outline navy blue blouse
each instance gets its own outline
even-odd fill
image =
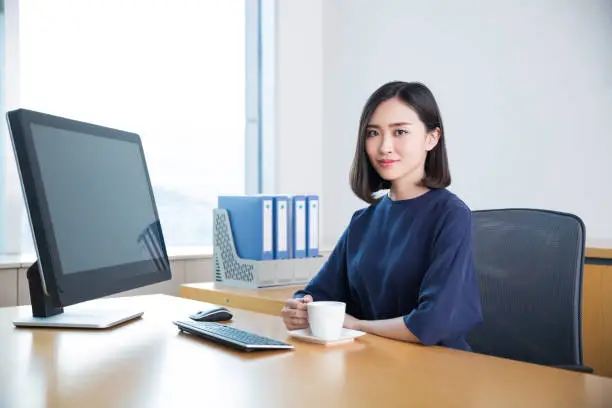
[[[446,189],[433,189],[414,199],[392,201],[387,195],[376,203],[356,212],[323,267],[305,288],[295,293],[295,298],[310,294],[314,300],[334,300],[346,302],[348,313],[361,320],[378,320],[402,317],[407,327],[424,345],[439,345],[470,351],[465,335],[482,321],[481,303],[474,269],[472,252],[471,211],[463,201]]]

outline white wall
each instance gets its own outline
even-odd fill
[[[322,163],[323,77],[322,0],[276,0],[276,82],[275,109],[276,125],[275,133],[276,141],[275,151],[277,176],[273,192],[288,194],[323,194]],[[320,213],[321,223],[325,222],[325,208]]]
[[[322,0],[309,0],[287,1],[280,0],[277,4],[277,36],[276,51],[277,55],[276,134],[277,139],[276,152],[277,165],[282,169],[276,181],[276,190],[280,192],[297,193],[311,192],[316,193],[321,192],[322,174],[321,157],[323,77]]]
[[[353,210],[364,205],[352,196],[348,184],[348,173],[353,153],[360,109],[368,96],[378,85],[390,80],[422,81],[432,89],[440,104],[446,129],[454,190],[474,209],[502,207],[540,207],[577,213],[585,221],[589,238],[612,239],[612,188],[609,181],[612,174],[612,136],[605,120],[612,111],[612,2],[605,0],[551,0],[494,2],[469,0],[458,3],[452,0],[421,2],[410,0],[325,0],[321,5],[323,56],[322,92],[319,106],[314,92],[305,101],[292,97],[291,116],[278,117],[286,130],[293,121],[295,134],[282,133],[281,185],[311,185],[294,165],[316,160],[317,152],[299,136],[307,134],[300,127],[316,128],[310,121],[313,114],[316,119],[322,106],[321,170],[323,203],[326,221],[323,225],[323,245],[332,245],[348,221]],[[306,41],[313,55],[320,38],[305,39],[302,29],[308,26],[313,32],[318,26],[316,5],[309,13],[302,14],[278,33],[281,42],[294,44],[284,52],[280,49],[279,60],[292,67],[300,65],[292,61],[300,54],[296,40]],[[315,86],[316,77],[303,67],[291,78],[278,75],[280,95],[295,92],[302,74]],[[291,2],[279,0],[279,9],[293,8],[295,17],[308,1]]]

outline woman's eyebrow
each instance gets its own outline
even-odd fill
[[[414,124],[413,123],[407,122],[395,122],[397,123],[392,123],[388,126],[393,127],[406,126],[406,125],[410,126]],[[381,128],[381,125],[371,123],[366,126],[369,128]]]

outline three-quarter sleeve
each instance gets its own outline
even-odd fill
[[[481,301],[473,262],[471,212],[468,207],[455,207],[452,211],[448,212],[436,234],[433,244],[430,265],[426,271],[420,287],[417,307],[403,318],[407,327],[423,344],[432,345],[445,343],[466,335],[478,324],[482,321]]]

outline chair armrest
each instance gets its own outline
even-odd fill
[[[558,366],[554,366],[554,367],[567,370],[585,373],[592,373],[594,372],[593,368],[588,366],[582,365],[556,365]]]

